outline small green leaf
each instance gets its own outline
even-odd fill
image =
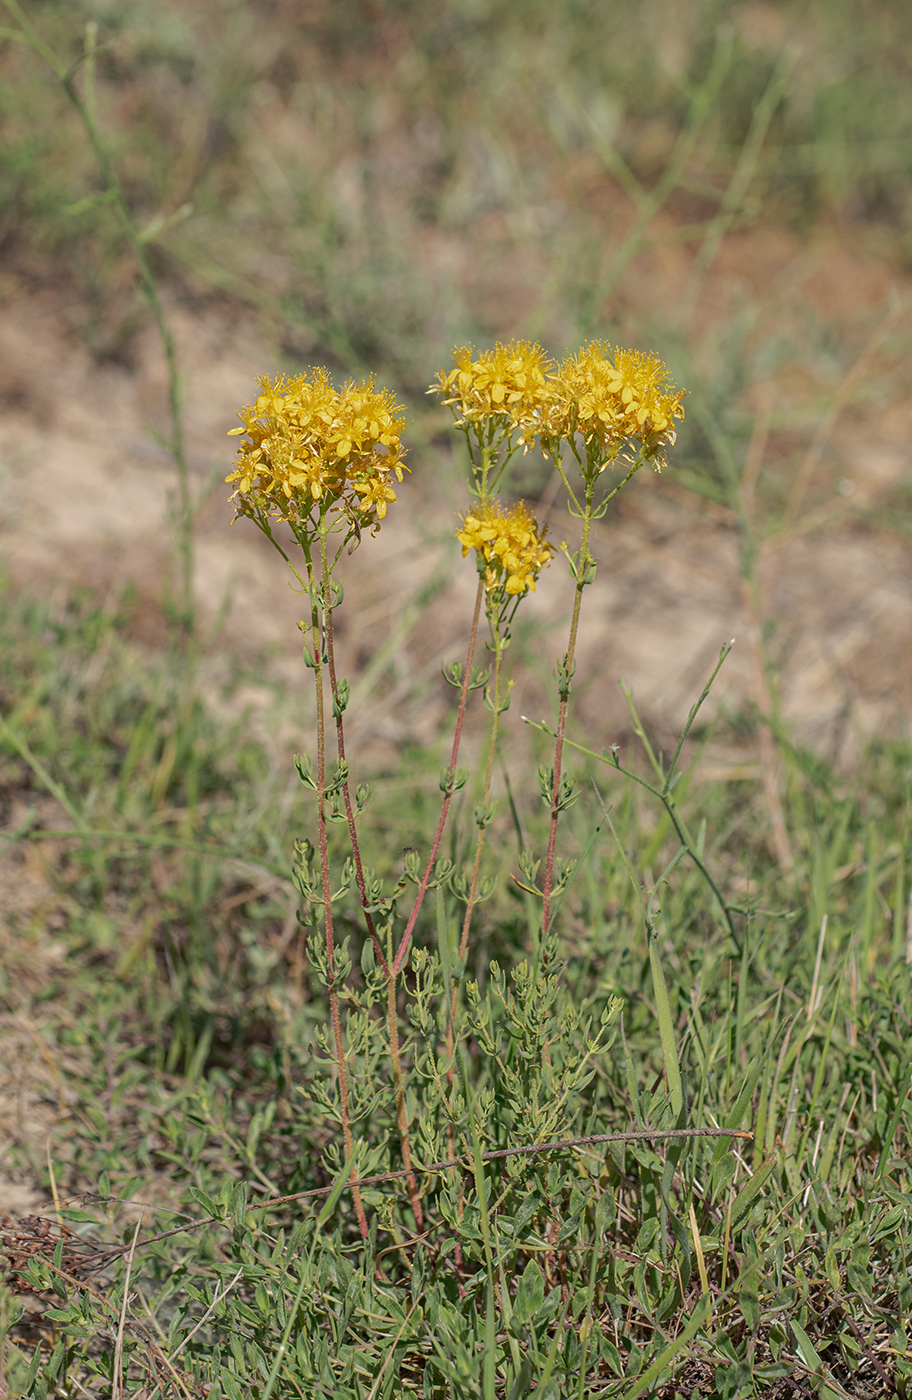
[[[790,1324],[796,1343],[799,1355],[804,1365],[816,1375],[820,1375],[823,1368],[822,1360],[804,1329],[793,1319]]]
[[[537,1316],[542,1307],[544,1296],[544,1276],[537,1262],[533,1259],[528,1262],[520,1279],[514,1310],[514,1319],[521,1324],[528,1324]]]
[[[749,1328],[754,1335],[758,1332],[760,1321],[760,1311],[756,1272],[751,1268],[744,1276],[738,1295],[738,1299],[742,1314]]]
[[[317,1217],[317,1230],[322,1229],[332,1215],[344,1190],[351,1176],[353,1166],[358,1154],[357,1144],[352,1153],[346,1161],[336,1179],[331,1192]]]
[[[665,1073],[672,1109],[676,1117],[680,1116],[683,1106],[683,1091],[675,1041],[673,1019],[668,993],[658,949],[657,935],[650,931],[649,944],[649,955],[665,1068]]]
[[[215,1201],[211,1196],[194,1186],[190,1186],[188,1190],[190,1195],[214,1220],[219,1221],[223,1220],[225,1215],[224,1207]]]
[[[613,1223],[616,1217],[616,1203],[614,1191],[608,1186],[600,1197],[596,1207],[595,1218],[596,1235],[600,1239],[604,1236],[609,1225]]]

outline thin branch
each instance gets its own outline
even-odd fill
[[[112,1400],[121,1400],[123,1389],[122,1365],[123,1361],[123,1345],[129,1298],[130,1278],[143,1216],[141,1211],[126,1258],[124,1278],[122,1303],[115,1340],[111,1394]]]
[[[384,974],[389,976],[390,971],[382,945],[379,939],[369,907],[369,900],[348,777],[342,783],[342,793],[358,891],[367,931]],[[326,653],[336,730],[337,753],[341,772],[346,764],[343,711],[339,701],[339,686],[335,665],[333,611],[329,582],[325,579],[326,595],[324,600]]]
[[[324,917],[326,961],[332,1032],[339,1082],[340,1104],[346,1158],[352,1158],[354,1147],[349,1100],[348,1072],[343,1039],[336,966],[331,887],[328,850],[326,808],[326,735],[324,689],[324,656],[327,615],[331,583],[327,559],[325,508],[321,506],[320,527],[320,546],[322,607],[318,608],[313,566],[309,551],[305,548],[311,594],[311,626],[313,638],[317,737],[317,799],[318,837]],[[353,1183],[353,1195],[356,1214],[362,1237],[367,1240],[369,1231],[359,1188]]]
[[[842,381],[826,413],[819,424],[804,459],[795,476],[788,502],[780,526],[778,535],[787,536],[795,527],[803,500],[833,432],[837,421],[855,389],[864,379],[877,348],[908,311],[908,304],[898,299],[889,309],[872,333]],[[766,545],[767,550],[771,547],[771,542]]]
[[[402,967],[422,903],[428,887],[447,818],[454,790],[457,762],[471,678],[471,671],[478,631],[481,607],[484,594],[484,577],[479,577],[470,639],[466,657],[457,718],[451,755],[448,784],[431,851],[407,925],[392,965],[392,972],[395,976]]]
[[[717,1138],[735,1138],[754,1141],[753,1131],[721,1128],[643,1129],[557,1140],[539,1144],[492,1150],[480,1155],[483,1162],[617,1142],[660,1142],[679,1139]],[[336,1188],[334,1184],[259,1202],[248,1203],[247,1210],[268,1210],[303,1200],[327,1196]],[[143,1246],[214,1224],[222,1223],[210,1216],[149,1237],[139,1242]],[[474,1164],[473,1159],[466,1155],[427,1165],[414,1165],[412,1171],[429,1174],[447,1171],[459,1165],[471,1170]],[[404,1169],[348,1181],[345,1185],[358,1189],[398,1180],[407,1180],[408,1172]],[[78,1199],[83,1201],[96,1200],[109,1201],[117,1198],[86,1195]],[[112,1259],[125,1252],[126,1246],[109,1251],[107,1258]]]
[[[188,1343],[213,1315],[219,1304],[223,1303],[225,1299],[243,1277],[244,1269],[240,1268],[223,1289],[216,1288],[212,1303],[190,1332],[186,1335],[171,1356],[170,1360],[173,1363]]]
[[[634,772],[622,766],[613,755],[600,754],[572,740],[564,740],[567,745],[605,764],[645,789],[658,799],[664,807],[682,844],[714,894],[722,911],[731,938],[738,956],[742,955],[742,947],[732,916],[733,912],[744,913],[742,909],[732,905],[726,900],[712,874],[698,854],[692,840],[688,834],[671,795],[654,786]],[[554,731],[544,722],[536,722],[524,717],[526,723],[542,732],[553,736]]]

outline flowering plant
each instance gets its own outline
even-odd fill
[[[498,739],[511,692],[504,664],[516,612],[555,554],[529,504],[503,498],[510,461],[537,446],[553,464],[582,528],[577,551],[562,543],[575,590],[567,646],[557,665],[559,707],[553,762],[539,774],[550,815],[548,844],[540,883],[541,862],[521,852],[522,887],[542,903],[535,960],[546,969],[553,954],[552,901],[570,874],[555,858],[559,816],[573,802],[573,786],[563,773],[562,758],[583,592],[596,576],[590,529],[622,486],[647,462],[660,471],[682,412],[683,393],[668,385],[666,368],[656,356],[591,342],[556,365],[538,344],[519,339],[479,353],[459,346],[428,390],[448,406],[467,447],[471,501],[456,535],[465,557],[475,554],[477,588],[466,658],[444,672],[460,693],[450,759],[440,779],[443,802],[423,871],[412,857],[392,891],[364,868],[357,821],[367,802],[367,788],[352,789],[344,726],[351,690],[334,663],[334,615],[344,596],[335,574],[345,547],[379,530],[404,478],[404,408],[371,378],[336,389],[327,371],[258,380],[259,396],[241,411],[237,463],[230,476],[236,515],[251,519],[286,560],[310,602],[310,615],[299,624],[305,637],[304,658],[314,677],[317,742],[316,761],[297,759],[298,775],[316,794],[317,842],[299,841],[295,878],[306,907],[301,921],[322,924],[321,940],[311,943],[311,958],[327,986],[332,1019],[325,1051],[335,1070],[338,1099],[327,1090],[326,1107],[339,1118],[343,1142],[326,1149],[333,1170],[350,1175],[359,1228],[366,1239],[370,1229],[359,1179],[382,1164],[384,1147],[355,1136],[376,1110],[378,1062],[386,1055],[398,1138],[415,1226],[420,1232],[423,1218],[407,1089],[408,1073],[420,1074],[437,1085],[450,1157],[466,1132],[467,1086],[456,1089],[460,1028],[466,1022],[482,1044],[485,1034],[474,982],[466,984],[471,1010],[462,1011],[462,991],[475,910],[489,889],[482,877],[486,833],[493,815],[492,787]],[[438,855],[453,798],[467,780],[458,763],[467,703],[480,690],[490,713],[473,863],[465,875]],[[365,936],[361,962],[367,988],[354,1001],[347,952],[336,947],[335,909],[349,887],[357,892]],[[436,971],[413,939],[425,896],[433,888],[437,904],[439,959]],[[332,819],[346,824],[351,855],[340,877],[331,875],[326,823]],[[447,947],[444,889],[464,905],[458,946]],[[414,998],[408,1015],[428,1042],[422,1053],[400,1037],[401,995]],[[300,567],[273,533],[276,522],[286,523],[304,557]],[[483,610],[492,667],[483,671],[474,665]],[[421,1123],[422,1156],[441,1152],[433,1125]],[[407,916],[399,908],[410,882],[416,890]],[[335,763],[330,773],[329,715],[335,728]],[[625,469],[620,481],[604,475],[620,463]],[[436,1033],[446,1042],[441,1054],[432,1044]],[[411,983],[402,988],[411,950]],[[382,1018],[370,1009],[386,1003]]]

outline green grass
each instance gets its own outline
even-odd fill
[[[906,919],[910,751],[899,743],[872,748],[854,778],[832,772],[819,758],[787,751],[787,811],[798,867],[786,881],[768,852],[765,811],[751,783],[688,785],[679,802],[726,897],[743,909],[736,953],[701,873],[686,859],[649,895],[678,846],[662,813],[610,766],[592,774],[611,813],[585,794],[570,811],[564,849],[588,852],[564,900],[554,943],[528,946],[534,915],[504,873],[485,914],[466,1016],[459,1136],[475,1165],[423,1176],[425,1237],[416,1239],[405,1192],[394,1182],[365,1190],[372,1238],[359,1241],[345,1192],[260,1209],[260,1202],[341,1180],[334,1097],[324,1078],[318,948],[302,968],[287,879],[293,837],[307,829],[308,811],[240,722],[229,732],[199,703],[176,705],[169,668],[129,642],[129,600],[113,615],[78,597],[54,611],[8,589],[3,605],[3,796],[18,811],[19,835],[3,849],[7,871],[43,856],[41,897],[10,912],[3,953],[5,1014],[40,1034],[42,1076],[66,1096],[49,1128],[21,1120],[5,1169],[58,1193],[48,1236],[23,1221],[7,1230],[7,1257],[30,1292],[2,1347],[9,1395],[109,1394],[115,1369],[127,1393],[243,1395],[440,1396],[688,1394],[700,1382],[722,1397],[762,1394],[787,1377],[822,1395],[883,1394],[884,1374],[905,1394],[912,1358],[902,1319],[908,1315],[910,996]],[[418,1161],[449,1158],[435,1069],[443,947],[457,905],[449,893],[423,923],[412,975],[412,1110]],[[752,1130],[753,1140],[626,1141],[483,1162],[482,1152],[634,1128],[715,1125]],[[362,1101],[363,1173],[395,1170],[392,1105]],[[364,958],[348,1009],[370,1008],[380,985]],[[546,818],[524,792],[518,797],[529,844],[541,836]],[[356,1098],[372,1052],[369,1038],[353,1065]],[[630,870],[650,901],[651,938]],[[145,1245],[143,1238],[184,1222],[185,1231]],[[122,1201],[149,1201],[133,1255],[138,1208]],[[47,797],[49,783],[67,795],[69,814]],[[643,771],[633,742],[622,760]]]

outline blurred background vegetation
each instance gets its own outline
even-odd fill
[[[586,335],[622,329],[626,309],[682,336],[694,332],[695,276],[706,277],[725,234],[773,227],[805,238],[821,227],[873,239],[904,269],[912,253],[912,11],[904,1],[796,0],[780,3],[651,0],[635,7],[609,0],[446,0],[334,0],[85,4],[47,2],[29,14],[59,55],[77,61],[91,25],[98,45],[92,90],[88,94],[134,216],[150,236],[156,267],[179,298],[193,304],[224,297],[255,307],[291,362],[321,360],[352,370],[369,366],[419,393],[445,350],[460,338],[532,334],[559,348]],[[128,358],[136,319],[132,260],[90,150],[59,86],[25,46],[6,40],[0,55],[0,196],[5,276],[60,285],[64,313],[100,355]],[[670,304],[667,251],[678,244],[698,255],[689,282]],[[620,281],[635,260],[631,287]]]

